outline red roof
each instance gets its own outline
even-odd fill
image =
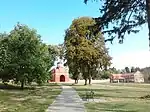
[[[109,77],[111,78],[116,79],[123,79],[132,77],[134,74],[132,73],[127,73],[125,74],[113,74]]]

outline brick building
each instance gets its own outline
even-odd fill
[[[126,83],[130,82],[134,82],[139,83],[144,82],[144,76],[141,72],[137,71],[138,72],[132,73],[118,74],[112,74],[110,77],[110,83],[116,82],[120,83],[118,82],[126,82]]]
[[[57,67],[52,69],[51,72],[52,76],[52,80],[49,82],[68,82],[72,79],[69,78],[68,68],[67,68],[63,66],[62,65],[59,61],[57,64]]]

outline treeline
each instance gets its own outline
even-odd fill
[[[132,68],[128,67],[125,67],[125,68],[121,70],[117,70],[119,74],[120,73],[134,73],[138,71],[140,71],[144,76],[144,82],[149,83],[150,83],[150,67],[141,68],[139,67],[130,67]]]
[[[120,70],[120,73],[133,73],[137,71],[138,71],[142,70],[138,67],[133,67],[133,65],[130,69],[130,67],[125,67],[124,69]]]
[[[147,67],[143,68],[140,70],[144,75],[144,80],[146,83],[150,83],[150,67]]]
[[[51,78],[49,71],[57,57],[62,58],[60,59],[66,60],[65,66],[69,66],[69,71],[72,76],[71,76],[77,84],[80,76],[85,80],[85,86],[88,80],[90,85],[92,79],[104,78],[108,78],[110,73],[111,73],[109,68],[111,64],[111,59],[108,52],[108,48],[106,48],[103,35],[99,31],[98,33],[93,30],[93,26],[97,23],[92,18],[88,17],[79,17],[81,18],[73,19],[72,23],[65,33],[64,43],[59,45],[47,45],[41,41],[41,37],[34,29],[30,29],[28,26],[24,25],[18,23],[9,33],[1,33],[0,36],[0,78],[3,83],[7,84],[10,80],[17,84],[20,84],[23,89],[25,84],[31,84],[31,82],[35,82],[41,84],[45,82]]]

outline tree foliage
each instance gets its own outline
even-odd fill
[[[100,32],[96,35],[93,35],[93,33],[90,29],[89,31],[89,26],[93,26],[95,23],[95,22],[92,18],[86,17],[82,17],[74,20],[73,21],[70,27],[66,30],[65,43],[65,47],[66,51],[65,53],[65,57],[67,60],[67,64],[69,67],[69,69],[72,73],[75,80],[77,80],[79,76],[79,73],[82,73],[82,75],[85,80],[85,84],[87,84],[87,79],[89,79],[89,83],[91,83],[91,80],[93,74],[94,76],[94,72],[99,68],[103,69],[104,67],[105,69],[111,64],[110,62],[111,58],[108,54],[108,49],[105,48],[104,39]]]
[[[8,50],[9,43],[8,42],[8,35],[4,33],[3,33],[1,34],[0,35],[0,55],[1,53],[0,58],[0,78],[4,81],[2,82],[6,82],[12,77],[8,68],[8,64],[10,63],[10,54]]]
[[[49,48],[49,53],[52,55],[50,55],[53,61],[53,62],[57,60],[57,58],[63,59],[64,57],[64,49],[65,51],[64,46],[63,44],[58,44],[60,45],[49,45],[48,48],[49,46],[48,50]]]
[[[125,71],[126,73],[130,73],[130,71],[129,67],[125,67]]]
[[[150,30],[150,0],[100,0],[100,17],[95,18],[95,20],[97,24],[93,26],[95,32],[98,32],[103,30],[103,33],[107,33],[111,38],[105,40],[106,43],[106,41],[110,41],[112,42],[115,37],[118,37],[120,43],[122,43],[124,38],[125,34],[135,33],[139,32],[138,27],[144,25],[142,24],[148,23],[149,32]],[[85,4],[86,3],[90,0],[84,0]],[[149,38],[150,37],[150,33],[149,34]],[[109,26],[111,25],[112,27]],[[148,39],[150,40],[150,38]]]
[[[2,41],[0,41],[2,43],[0,47],[0,51],[3,54],[1,58],[0,63],[3,63],[0,68],[1,72],[0,70],[1,77],[0,77],[3,81],[8,80],[13,80],[17,83],[21,83],[21,87],[23,88],[25,84],[33,82],[33,81],[38,83],[39,84],[43,83],[44,82],[48,79],[49,73],[48,75],[48,71],[51,66],[51,60],[49,56],[48,47],[48,46],[41,42],[40,35],[38,35],[34,29],[31,29],[29,28],[25,25],[17,24],[11,32],[4,38],[2,38]]]
[[[145,67],[147,68],[143,68],[140,70],[144,75],[144,82],[149,83],[150,83],[150,67]]]

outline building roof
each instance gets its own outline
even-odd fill
[[[134,73],[125,73],[121,74],[112,74],[112,76],[127,76],[134,75]]]
[[[132,77],[134,74],[132,73],[126,73],[124,74],[113,74],[109,77],[111,78],[116,79],[123,79]]]
[[[136,74],[137,75],[138,74],[142,74],[140,73],[142,72],[138,71],[133,73],[129,73],[117,74],[112,74],[110,77],[110,78],[119,79],[117,78],[121,79],[128,78],[132,78],[132,76]]]

